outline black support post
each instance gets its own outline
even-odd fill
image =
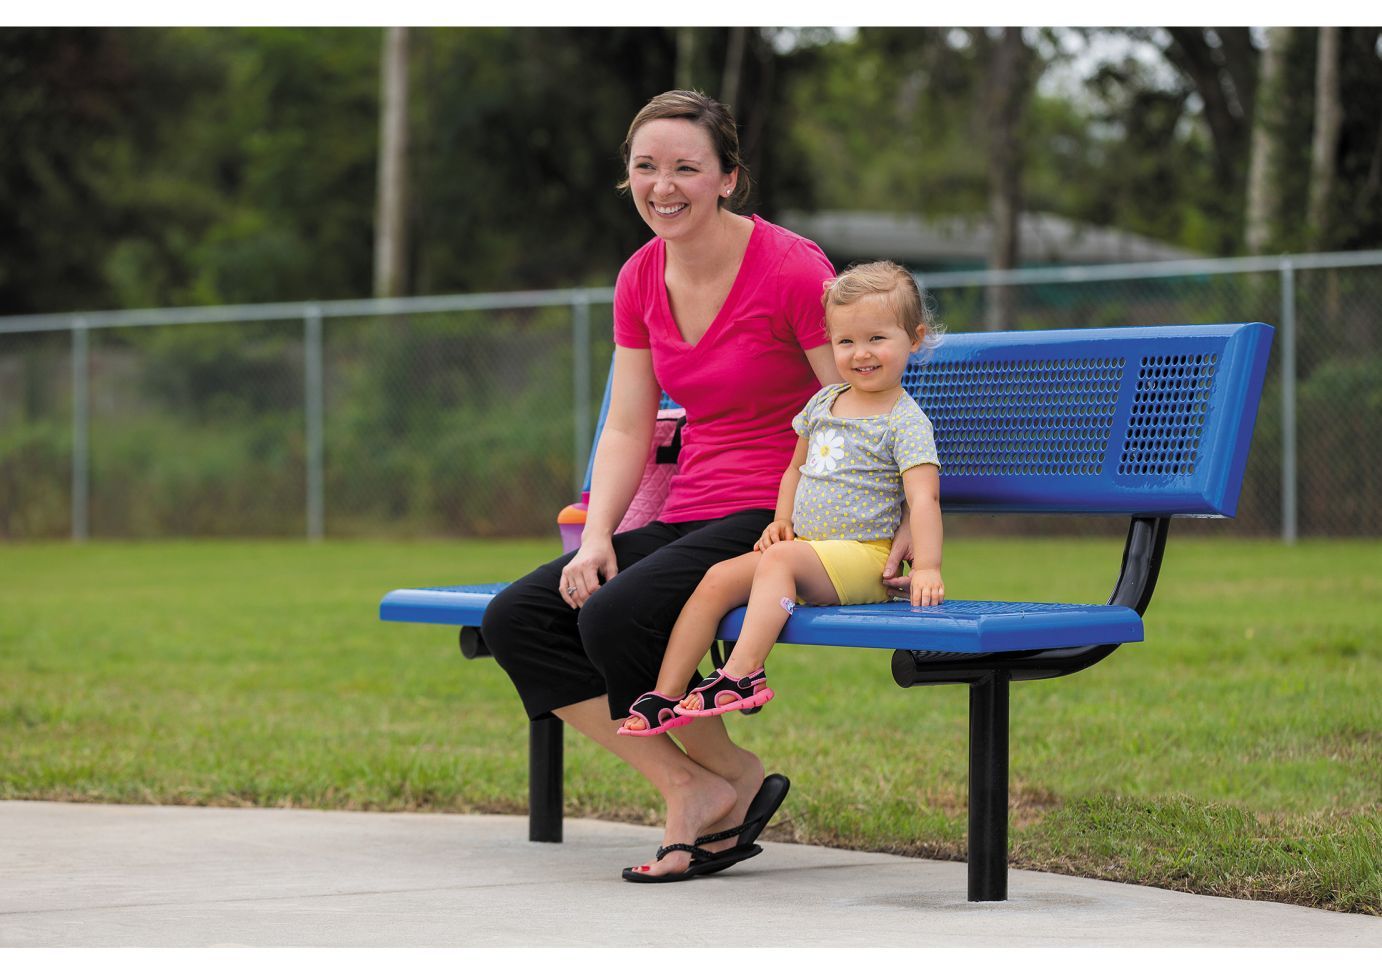
[[[968,863],[968,901],[1003,901],[1007,899],[1007,847],[1009,735],[1009,673],[996,669],[992,674],[970,683],[970,733]]]
[[[562,843],[563,793],[563,722],[553,716],[532,721],[530,725],[530,841]]]

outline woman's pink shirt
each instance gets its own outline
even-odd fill
[[[716,518],[749,508],[775,508],[780,480],[798,440],[790,421],[820,385],[803,351],[827,343],[821,299],[824,283],[835,271],[817,244],[754,215],[754,228],[741,266],[725,303],[702,338],[693,346],[686,343],[672,315],[665,285],[665,242],[655,236],[626,262],[617,279],[614,303],[614,336],[617,346],[650,349],[654,373],[663,390],[687,411],[678,468],[660,519],[668,523]]]

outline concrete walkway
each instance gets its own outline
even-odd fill
[[[1382,947],[1382,919],[1262,902],[1245,902],[1025,871],[1011,871],[1008,903],[966,903],[966,865],[769,842],[763,855],[717,876],[674,885],[636,887],[620,880],[619,867],[646,861],[660,836],[655,828],[568,820],[563,845],[529,843],[525,818],[5,802],[0,803],[0,946],[251,946],[628,947],[685,944],[688,918],[695,929],[715,928],[713,944],[725,946],[882,947],[992,946]]]

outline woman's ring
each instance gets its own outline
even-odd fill
[[[574,595],[576,592],[576,586],[570,586],[566,588],[566,593],[569,595]]]

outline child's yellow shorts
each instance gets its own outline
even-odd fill
[[[891,548],[891,540],[860,541],[848,540],[802,540],[811,545],[821,560],[837,593],[840,605],[886,602],[892,598],[882,582],[882,572]]]

